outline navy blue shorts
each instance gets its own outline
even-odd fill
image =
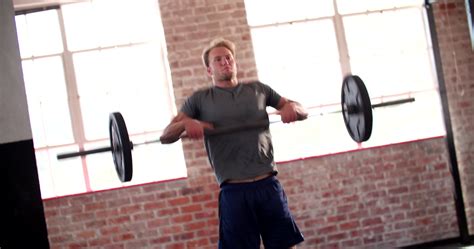
[[[277,178],[273,176],[259,181],[248,183],[222,184],[219,198],[219,218],[220,220],[219,249],[260,249],[260,237],[266,249],[286,249],[303,241],[304,239],[289,211],[287,199],[283,189]]]

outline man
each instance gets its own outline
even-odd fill
[[[202,58],[208,74],[212,78],[213,86],[196,92],[186,100],[180,111],[166,128],[160,139],[162,143],[176,142],[185,131],[188,138],[197,139],[204,138],[209,160],[221,188],[219,198],[219,216],[220,222],[219,249],[260,249],[260,237],[266,249],[281,249],[292,248],[304,240],[290,213],[286,197],[282,187],[276,177],[277,171],[273,156],[272,142],[269,127],[265,126],[235,131],[230,133],[205,136],[205,130],[217,129],[251,122],[268,121],[267,106],[271,106],[277,109],[284,123],[306,119],[308,113],[300,104],[282,97],[268,86],[260,82],[240,83],[237,79],[237,67],[234,59],[235,47],[233,43],[224,39],[216,39],[204,50]]]

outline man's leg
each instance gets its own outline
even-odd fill
[[[241,189],[239,185],[228,185],[222,186],[219,198],[219,249],[240,249],[244,248],[253,249],[260,249],[260,235],[258,229],[257,221],[252,204],[246,201],[247,189]]]
[[[260,191],[261,201],[259,205],[259,226],[261,230],[262,238],[266,249],[279,248],[296,248],[296,245],[304,240],[304,239],[295,222],[290,212],[286,196],[281,185],[277,179],[273,178],[264,185],[259,187],[258,190]]]

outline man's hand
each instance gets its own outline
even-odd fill
[[[213,129],[213,124],[193,119],[184,114],[185,113],[180,112],[177,116],[174,117],[168,126],[164,129],[163,133],[160,138],[160,142],[163,144],[167,144],[174,143],[182,137],[187,137],[195,139],[199,139],[203,137],[205,129]]]
[[[194,139],[201,139],[204,135],[204,130],[207,129],[212,129],[214,128],[212,124],[206,122],[188,118],[183,120],[184,128],[186,136],[186,137]]]
[[[303,120],[307,118],[308,114],[304,107],[303,107],[297,102],[291,101],[284,99],[280,106],[279,113],[280,116],[283,123],[288,123],[300,120]]]

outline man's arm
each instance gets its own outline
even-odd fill
[[[308,117],[308,113],[306,109],[299,103],[295,101],[289,100],[283,97],[281,97],[279,102],[276,108],[279,112],[281,119],[283,123],[288,123],[300,120],[304,120]]]
[[[213,125],[209,123],[190,118],[189,116],[182,112],[179,112],[172,120],[168,126],[164,129],[163,133],[160,137],[160,142],[163,144],[167,144],[174,143],[182,137],[183,132],[186,132],[185,136],[189,138],[198,139],[202,138],[204,135],[204,129],[213,129]]]

